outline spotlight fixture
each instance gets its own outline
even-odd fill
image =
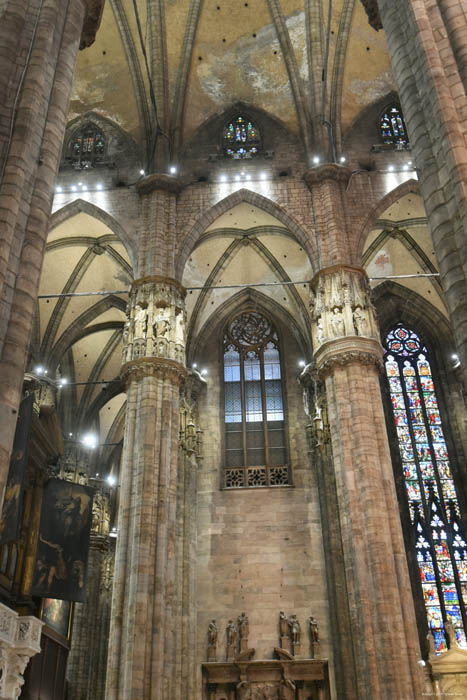
[[[64,386],[68,383],[68,379],[66,378],[61,378],[59,381],[59,385],[60,387]]]
[[[77,187],[76,185],[72,185],[71,187],[71,191],[75,192],[77,191]]]
[[[455,361],[457,361],[459,358],[457,354],[452,354],[452,359]]]
[[[250,174],[246,176],[246,180],[249,181],[251,181],[252,178]]]
[[[408,164],[404,164],[402,168],[403,171],[407,171],[409,168]]]
[[[96,189],[100,191],[103,189],[103,185],[100,183],[99,182],[96,186]]]
[[[98,442],[96,434],[88,433],[84,435],[83,435],[81,439],[82,444],[86,447],[93,449],[97,447]],[[98,476],[98,474],[95,475]]]
[[[201,371],[201,375],[203,375],[203,376],[208,374],[208,370],[204,368]]]
[[[80,187],[84,184],[81,182],[79,182],[78,185]]]
[[[268,177],[266,172],[261,172],[260,177],[261,180],[266,180],[267,178]]]
[[[345,156],[341,156],[340,159],[340,163],[344,163],[346,162],[346,158]]]
[[[106,480],[109,485],[112,486],[116,485],[116,478],[112,475],[108,475]]]
[[[88,189],[87,185],[85,184],[82,185],[82,190],[85,191],[89,190]]]
[[[227,180],[227,176],[225,174],[221,174],[220,179],[221,182],[226,182]]]
[[[69,437],[72,437],[73,435],[73,433],[71,432],[69,432]]]
[[[299,366],[303,368],[306,366],[306,362],[304,360],[300,360],[298,363]]]
[[[388,171],[391,172],[395,171],[394,170],[394,166],[392,165],[391,165],[388,167]]]
[[[60,186],[56,186],[56,191],[57,193],[61,193],[63,192],[63,188]]]
[[[35,367],[35,373],[40,376],[41,374],[42,376],[45,372],[45,370],[43,366],[41,365],[39,365]]]
[[[192,366],[193,369],[196,369],[198,365],[196,364],[198,363],[193,363]]]
[[[143,175],[144,177],[145,173],[144,169],[140,169],[139,173],[142,177]]]
[[[177,169],[176,166],[171,165],[169,169],[170,174],[175,175],[177,173]]]
[[[320,163],[320,157],[318,156],[314,156],[312,160],[313,164],[317,165],[318,164]]]
[[[240,181],[240,176],[238,175],[236,175],[234,179],[236,180],[234,181],[238,181],[236,182]]]

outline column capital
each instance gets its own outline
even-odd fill
[[[79,48],[82,50],[90,46],[94,43],[101,21],[105,2],[105,0],[85,0],[85,14]]]
[[[147,287],[154,286],[162,289],[165,286],[173,288],[179,291],[183,298],[186,296],[186,289],[179,281],[174,278],[156,275],[149,275],[151,276],[146,276],[133,280],[130,289],[130,295],[134,294],[140,287]]]
[[[334,163],[325,163],[311,168],[304,173],[303,178],[309,188],[314,185],[318,184],[327,180],[333,180],[337,182],[342,182],[347,184],[351,176],[351,171],[348,167]]]
[[[142,178],[136,183],[136,188],[139,194],[142,195],[150,194],[154,191],[165,191],[174,194],[178,194],[182,189],[182,185],[178,178],[164,173],[155,173]]]
[[[170,359],[158,357],[141,357],[126,363],[122,368],[121,373],[122,380],[126,385],[135,379],[139,379],[145,376],[153,376],[165,379],[169,379],[175,384],[180,386],[185,383],[188,372],[184,365],[180,363]]]
[[[336,367],[342,367],[349,364],[373,365],[380,371],[383,366],[383,349],[378,339],[350,336],[328,341],[321,346],[316,353],[315,358],[317,370],[320,376],[324,378],[333,372]]]
[[[366,285],[368,285],[368,290],[370,290],[368,276],[366,271],[364,268],[347,264],[337,264],[329,267],[323,268],[316,273],[310,281],[310,287],[315,290],[321,277],[329,275],[333,275],[341,273],[359,276],[364,280]]]

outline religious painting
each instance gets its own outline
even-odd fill
[[[72,604],[68,601],[48,598],[44,598],[42,602],[41,613],[40,617],[45,624],[67,639],[69,638]]]
[[[20,405],[6,487],[3,508],[0,523],[0,545],[10,542],[17,539],[21,512],[22,488],[27,465],[29,437],[31,426],[34,399],[34,395],[30,394],[22,401]]]
[[[37,553],[31,594],[40,597],[85,602],[85,586],[92,513],[93,488],[57,479],[50,479],[44,489],[38,540]]]

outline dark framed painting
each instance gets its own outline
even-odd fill
[[[50,598],[43,598],[42,601],[40,615],[41,620],[49,627],[67,639],[69,639],[71,630],[72,602],[63,600]]]

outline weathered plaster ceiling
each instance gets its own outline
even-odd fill
[[[311,121],[320,112],[325,30],[328,8],[326,0],[183,0],[151,0],[137,2],[143,44],[147,51],[148,71],[145,64],[132,0],[109,0],[106,5],[101,26],[94,45],[79,55],[69,119],[92,110],[111,118],[142,143],[153,126],[154,116],[150,98],[148,72],[151,76],[160,124],[176,140],[181,133],[185,142],[204,121],[239,101],[264,110],[280,120],[294,133],[303,135]],[[328,113],[334,122],[337,135],[347,129],[362,109],[395,88],[391,72],[383,32],[375,32],[369,25],[364,9],[357,0],[336,0],[333,4],[328,72]]]
[[[438,272],[437,264],[422,198],[415,194],[408,194],[398,200],[383,213],[367,239],[363,259],[364,265],[370,277],[375,277],[392,275],[419,274]],[[447,311],[439,278],[413,278],[399,279],[395,281],[420,295],[447,317]],[[371,285],[376,286],[382,283],[374,281]]]

